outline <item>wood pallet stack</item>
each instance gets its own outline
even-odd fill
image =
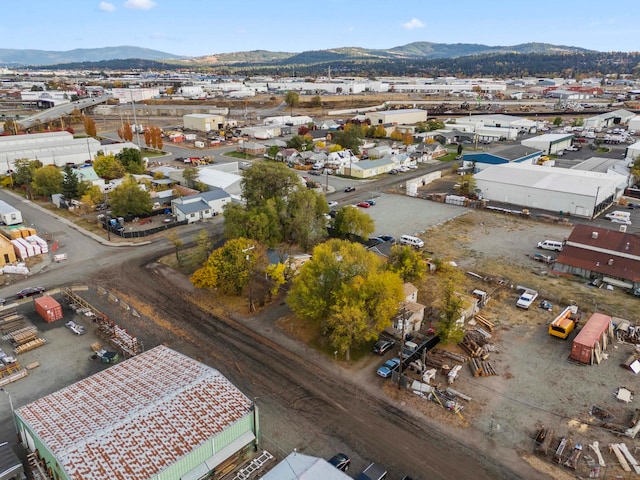
[[[476,358],[471,358],[469,363],[472,373],[474,377],[483,376],[493,376],[497,375],[496,370],[490,362],[481,360]]]
[[[19,345],[14,349],[14,353],[17,355],[34,349],[40,347],[48,342],[43,338],[40,337],[35,339],[24,344]]]
[[[0,335],[5,336],[11,332],[22,328],[26,326],[27,322],[25,318],[21,315],[16,313],[12,313],[12,314],[4,316],[0,318]]]
[[[12,332],[3,337],[4,339],[9,341],[15,346],[21,345],[33,340],[37,337],[38,331],[36,327],[32,326],[28,326]]]

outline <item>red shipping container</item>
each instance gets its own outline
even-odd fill
[[[48,323],[54,322],[63,318],[63,313],[61,305],[53,298],[50,296],[43,296],[34,299],[35,308],[37,313]]]
[[[571,351],[570,358],[576,361],[587,364],[592,364],[594,360],[594,353],[598,347],[604,350],[603,337],[608,336],[608,331],[612,323],[612,317],[598,313],[594,313],[587,322],[575,338],[573,342]]]

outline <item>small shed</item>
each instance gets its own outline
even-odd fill
[[[602,353],[606,348],[613,335],[612,317],[599,313],[594,313],[587,322],[575,338],[573,342],[571,351],[570,358],[578,362],[587,364],[600,363]]]

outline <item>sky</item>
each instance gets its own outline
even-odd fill
[[[3,14],[0,18],[0,48],[31,49],[57,51],[127,45],[154,49],[178,55],[197,56],[253,50],[295,52],[343,47],[356,47],[384,49],[419,41],[439,43],[475,43],[493,46],[537,42],[580,47],[600,51],[640,51],[640,10],[636,0],[617,0],[613,3],[589,0],[544,0],[520,2],[463,0],[449,1],[417,0],[318,0],[306,2],[301,0],[65,0],[57,1],[45,0],[17,1],[1,0]]]

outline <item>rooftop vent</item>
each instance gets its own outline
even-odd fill
[[[596,231],[592,232],[591,237],[593,239],[597,239],[598,237],[598,232],[594,232]]]
[[[608,261],[608,265],[611,266],[613,265],[614,261],[613,259],[609,259]]]

